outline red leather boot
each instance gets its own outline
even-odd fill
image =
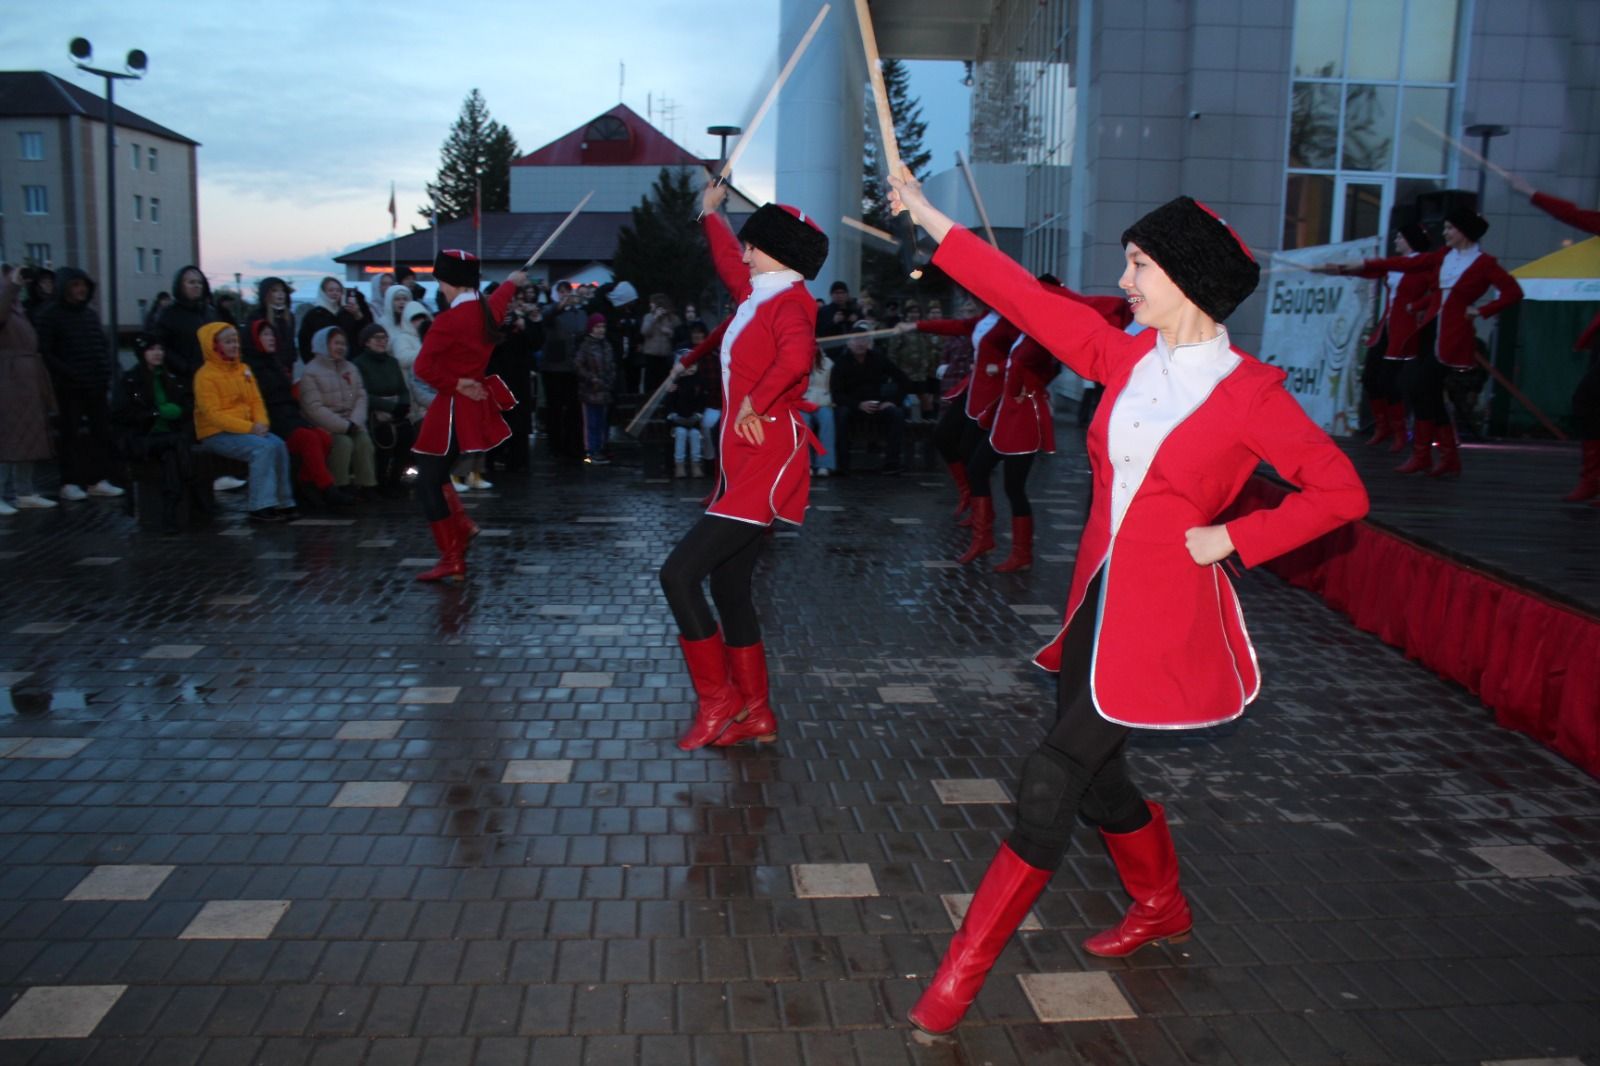
[[[1164,811],[1159,804],[1147,801],[1152,821],[1137,831],[1119,834],[1102,832],[1103,839],[1133,904],[1119,924],[1086,940],[1082,945],[1087,952],[1101,957],[1123,957],[1158,939],[1178,943],[1187,940],[1193,925],[1191,911],[1180,889],[1178,863]]]
[[[431,569],[417,576],[416,580],[428,582],[447,581],[460,582],[466,574],[464,555],[465,540],[457,523],[451,517],[430,523],[430,528],[440,553],[439,562]]]
[[[949,946],[932,981],[908,1015],[911,1023],[923,1032],[938,1035],[956,1028],[976,997],[1000,953],[1045,888],[1053,872],[1030,866],[1003,843],[974,895],[961,926]]]
[[[1370,407],[1374,415],[1374,430],[1372,436],[1365,442],[1369,446],[1382,444],[1390,435],[1392,431],[1388,401],[1379,397],[1373,397],[1370,402]]]
[[[1582,461],[1580,478],[1575,488],[1562,498],[1567,502],[1581,502],[1600,495],[1600,439],[1582,440]]]
[[[764,644],[758,643],[742,647],[726,646],[727,659],[733,684],[747,710],[742,718],[736,718],[714,741],[715,746],[733,746],[749,739],[761,744],[776,742],[777,736],[777,723],[770,703],[768,674]]]
[[[973,496],[970,516],[972,521],[972,539],[968,547],[958,560],[961,565],[969,564],[980,556],[994,549],[995,543],[993,532],[994,516],[994,507],[992,497]]]
[[[1408,444],[1406,416],[1404,403],[1400,401],[1392,401],[1389,406],[1392,432],[1390,444],[1386,450],[1392,453],[1399,453],[1405,450]]]
[[[967,476],[965,463],[958,461],[947,463],[949,473],[959,492],[958,502],[953,514],[959,516],[968,511],[971,503],[970,481]]]
[[[681,750],[694,750],[713,742],[746,706],[730,682],[727,656],[721,633],[701,640],[691,641],[679,636],[679,642],[699,701],[693,725],[677,742]]]
[[[1439,448],[1439,459],[1427,473],[1432,477],[1456,477],[1462,473],[1462,466],[1459,454],[1458,440],[1452,424],[1448,422],[1437,425],[1436,430],[1437,443]]]
[[[1012,547],[1007,559],[995,567],[995,572],[1011,572],[1029,569],[1033,561],[1033,545],[1034,521],[1031,516],[1021,517],[1013,516],[1012,521]]]
[[[1432,443],[1436,428],[1434,423],[1420,419],[1416,419],[1413,428],[1412,453],[1408,460],[1395,468],[1395,472],[1406,474],[1429,471],[1431,464]]]

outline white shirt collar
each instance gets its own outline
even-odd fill
[[[753,275],[751,279],[752,289],[759,291],[787,287],[803,280],[803,276],[794,270],[785,269],[783,270],[764,272]]]
[[[1219,324],[1217,336],[1209,340],[1169,347],[1164,336],[1158,330],[1156,349],[1160,358],[1180,366],[1202,367],[1211,365],[1224,358],[1231,352],[1231,344],[1226,328]]]
[[[479,299],[479,294],[477,290],[468,289],[459,293],[457,297],[453,299],[450,305],[453,308],[467,302],[473,301]]]

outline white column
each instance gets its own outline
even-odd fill
[[[841,224],[844,214],[859,218],[862,169],[865,63],[852,5],[835,0],[831,11],[783,90],[776,107],[777,144],[775,172],[777,201],[794,205],[812,216],[830,237],[830,256],[812,289],[825,298],[827,285],[843,279],[855,293],[859,282],[860,244],[858,232]],[[817,0],[780,0],[779,62],[787,58],[819,10]]]

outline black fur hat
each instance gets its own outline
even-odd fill
[[[435,280],[445,282],[460,288],[475,289],[479,286],[480,276],[480,262],[475,256],[468,252],[458,249],[442,249],[437,254],[434,262],[433,273]]]
[[[1135,243],[1157,263],[1185,295],[1215,321],[1222,322],[1258,285],[1261,269],[1237,234],[1209,208],[1187,196],[1179,196],[1144,216],[1122,233],[1122,244]]]
[[[1458,208],[1447,214],[1445,221],[1453,226],[1470,240],[1477,243],[1489,229],[1489,222],[1470,209],[1466,208]]]
[[[768,202],[747,219],[738,233],[739,240],[749,243],[810,280],[817,278],[828,254],[829,238],[812,219],[796,207]]]
[[[1425,228],[1419,223],[1414,222],[1408,225],[1400,227],[1399,232],[1406,240],[1412,251],[1418,253],[1427,251],[1431,246],[1432,242]]]

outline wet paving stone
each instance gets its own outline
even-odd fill
[[[942,475],[818,480],[806,526],[769,539],[756,578],[780,738],[770,747],[677,749],[695,701],[655,570],[700,511],[698,485],[649,481],[624,457],[603,476],[544,463],[465,499],[481,526],[464,585],[436,588],[410,580],[432,545],[409,500],[366,504],[329,524],[247,527],[235,493],[214,527],[174,540],[140,532],[118,507],[28,513],[5,520],[0,663],[0,1062],[7,1066],[220,1064],[942,1066],[1115,1063],[1600,1064],[1600,786],[1313,599],[1256,570],[1237,582],[1266,682],[1242,719],[1208,731],[1136,735],[1126,754],[1133,778],[1167,809],[1196,923],[1192,940],[1110,960],[1086,955],[1080,942],[1118,920],[1128,902],[1097,831],[1087,824],[956,1034],[928,1039],[905,1022],[1010,825],[1020,765],[1054,719],[1052,679],[1028,661],[1061,622],[1087,472],[1066,424],[1059,454],[1037,462],[1030,487],[1044,516],[1033,570],[998,576],[1009,527],[1001,515],[997,553],[966,568],[953,561],[967,542]],[[184,658],[147,657],[160,647],[195,648]]]

